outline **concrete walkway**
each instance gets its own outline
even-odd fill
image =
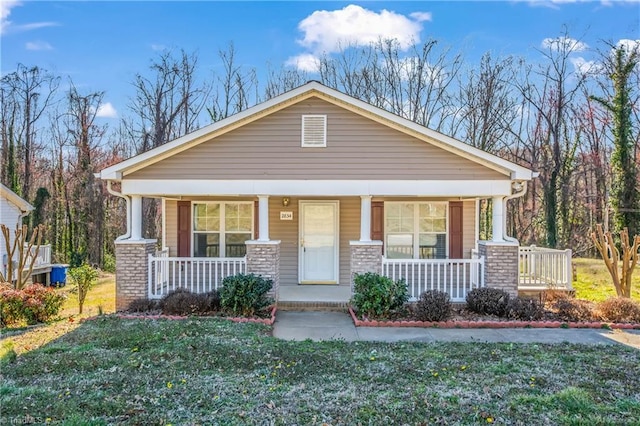
[[[338,312],[304,312],[278,311],[273,330],[273,336],[286,340],[303,340],[310,339],[316,341],[329,340],[394,342],[402,341],[425,342],[482,342],[547,343],[610,344],[620,343],[640,349],[640,331],[612,331],[601,329],[450,329],[393,327],[355,327],[349,314]]]

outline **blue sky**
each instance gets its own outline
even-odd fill
[[[151,1],[131,2],[27,1],[1,0],[1,73],[11,72],[19,62],[29,66],[37,65],[61,75],[71,77],[75,85],[83,90],[105,91],[105,106],[100,114],[107,118],[116,118],[126,114],[127,100],[135,94],[130,83],[136,73],[145,73],[150,62],[162,49],[181,49],[198,52],[202,74],[221,70],[217,53],[233,41],[239,63],[264,71],[268,66],[310,67],[308,59],[323,52],[336,53],[340,39],[362,44],[379,37],[394,37],[406,44],[412,39],[419,42],[434,38],[462,53],[471,65],[487,50],[497,55],[518,55],[535,61],[544,39],[560,37],[566,27],[570,35],[582,43],[575,53],[576,65],[594,58],[591,48],[603,47],[601,40],[617,43],[621,39],[640,40],[640,1],[591,1],[557,0],[546,1],[438,2],[433,1],[321,2],[229,2],[207,1],[189,2]]]

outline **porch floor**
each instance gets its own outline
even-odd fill
[[[351,290],[350,286],[323,285],[283,285],[279,287],[278,302],[280,306],[285,305],[289,305],[293,306],[297,304],[326,304],[340,306],[346,306],[351,297]]]

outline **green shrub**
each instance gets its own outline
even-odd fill
[[[78,297],[79,314],[82,314],[84,302],[88,291],[96,285],[98,281],[98,271],[86,263],[77,267],[69,269],[68,273],[75,287],[73,291],[77,293]]]
[[[597,309],[602,319],[607,321],[616,322],[631,322],[640,323],[640,304],[628,298],[616,297],[612,297],[598,304]]]
[[[223,281],[220,291],[220,305],[222,309],[234,315],[253,316],[257,313],[271,304],[272,300],[267,297],[267,293],[272,289],[273,283],[271,279],[267,279],[258,275],[250,274],[237,274],[237,275],[226,277]]]
[[[132,301],[129,305],[127,310],[130,312],[135,312],[139,313],[150,312],[155,311],[159,309],[159,302],[158,300],[143,298],[139,298],[141,299],[136,299]]]
[[[436,290],[430,290],[422,293],[416,304],[414,313],[417,320],[422,321],[447,321],[451,316],[451,305],[450,298],[448,293]]]
[[[219,294],[216,290],[206,293],[193,293],[186,289],[178,289],[166,295],[158,304],[163,314],[170,315],[201,315],[214,313],[220,310],[220,299]],[[144,302],[138,302],[140,307],[144,307]]]
[[[117,272],[116,271],[116,266],[115,257],[113,254],[109,253],[105,253],[103,259],[103,265],[102,270],[106,272],[113,273]]]
[[[409,297],[406,284],[403,279],[395,282],[389,278],[375,273],[366,273],[364,274],[356,274],[354,278],[354,294],[351,303],[359,313],[369,316],[382,318],[387,317],[393,311],[402,307]]]
[[[590,303],[586,301],[567,297],[568,298],[560,298],[553,302],[552,308],[556,313],[559,319],[565,321],[589,321],[593,319],[593,312]]]
[[[541,319],[544,313],[544,307],[539,301],[535,299],[517,297],[509,300],[507,308],[507,317],[514,319],[528,321],[533,321]]]
[[[48,321],[57,315],[64,301],[64,295],[57,293],[51,288],[43,286],[39,284],[32,284],[25,287],[21,290],[15,290],[9,285],[2,285],[0,288],[0,326],[17,325],[22,323],[31,324]]]
[[[467,309],[480,314],[495,315],[501,317],[505,316],[507,312],[507,308],[509,301],[509,294],[505,291],[500,289],[483,287],[471,290],[466,297]]]

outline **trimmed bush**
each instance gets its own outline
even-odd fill
[[[267,307],[272,303],[271,299],[267,297],[267,293],[272,289],[273,283],[271,279],[266,279],[261,276],[252,274],[236,274],[238,275],[226,277],[223,281],[220,291],[220,305],[223,310],[233,315],[252,316]]]
[[[450,298],[448,293],[436,290],[429,290],[422,293],[416,304],[414,313],[417,320],[422,321],[447,321],[451,316],[451,305]]]
[[[640,323],[640,304],[628,298],[616,297],[612,297],[598,304],[597,307],[598,312],[602,319],[606,321],[617,322],[627,322]]]
[[[539,320],[543,317],[544,311],[544,307],[539,301],[535,299],[517,297],[509,300],[507,308],[507,317],[518,320],[531,321]]]
[[[10,284],[3,284],[0,288],[0,326],[17,325],[25,323],[29,325],[48,321],[57,315],[64,301],[65,296],[48,287],[43,286],[39,284],[32,284],[25,287],[21,290],[15,290]]]
[[[136,299],[131,302],[128,307],[129,312],[141,313],[154,311],[159,309],[159,301],[153,299],[142,298]]]
[[[560,298],[553,302],[552,308],[556,313],[559,319],[565,321],[571,321],[575,322],[580,321],[589,321],[593,319],[593,312],[590,303],[586,301],[572,298]]]
[[[351,303],[359,313],[369,316],[381,318],[388,317],[391,312],[401,308],[407,301],[409,297],[406,284],[404,280],[394,281],[387,277],[374,273],[367,273],[363,274],[356,274],[354,278],[354,294]]]
[[[160,301],[159,306],[163,314],[170,315],[202,315],[217,312],[220,308],[220,298],[218,292],[214,290],[212,292],[197,294],[185,289],[177,289],[168,294]]]
[[[499,289],[486,287],[471,290],[466,296],[467,310],[481,314],[495,315],[501,317],[506,315],[510,297],[506,291]]]

